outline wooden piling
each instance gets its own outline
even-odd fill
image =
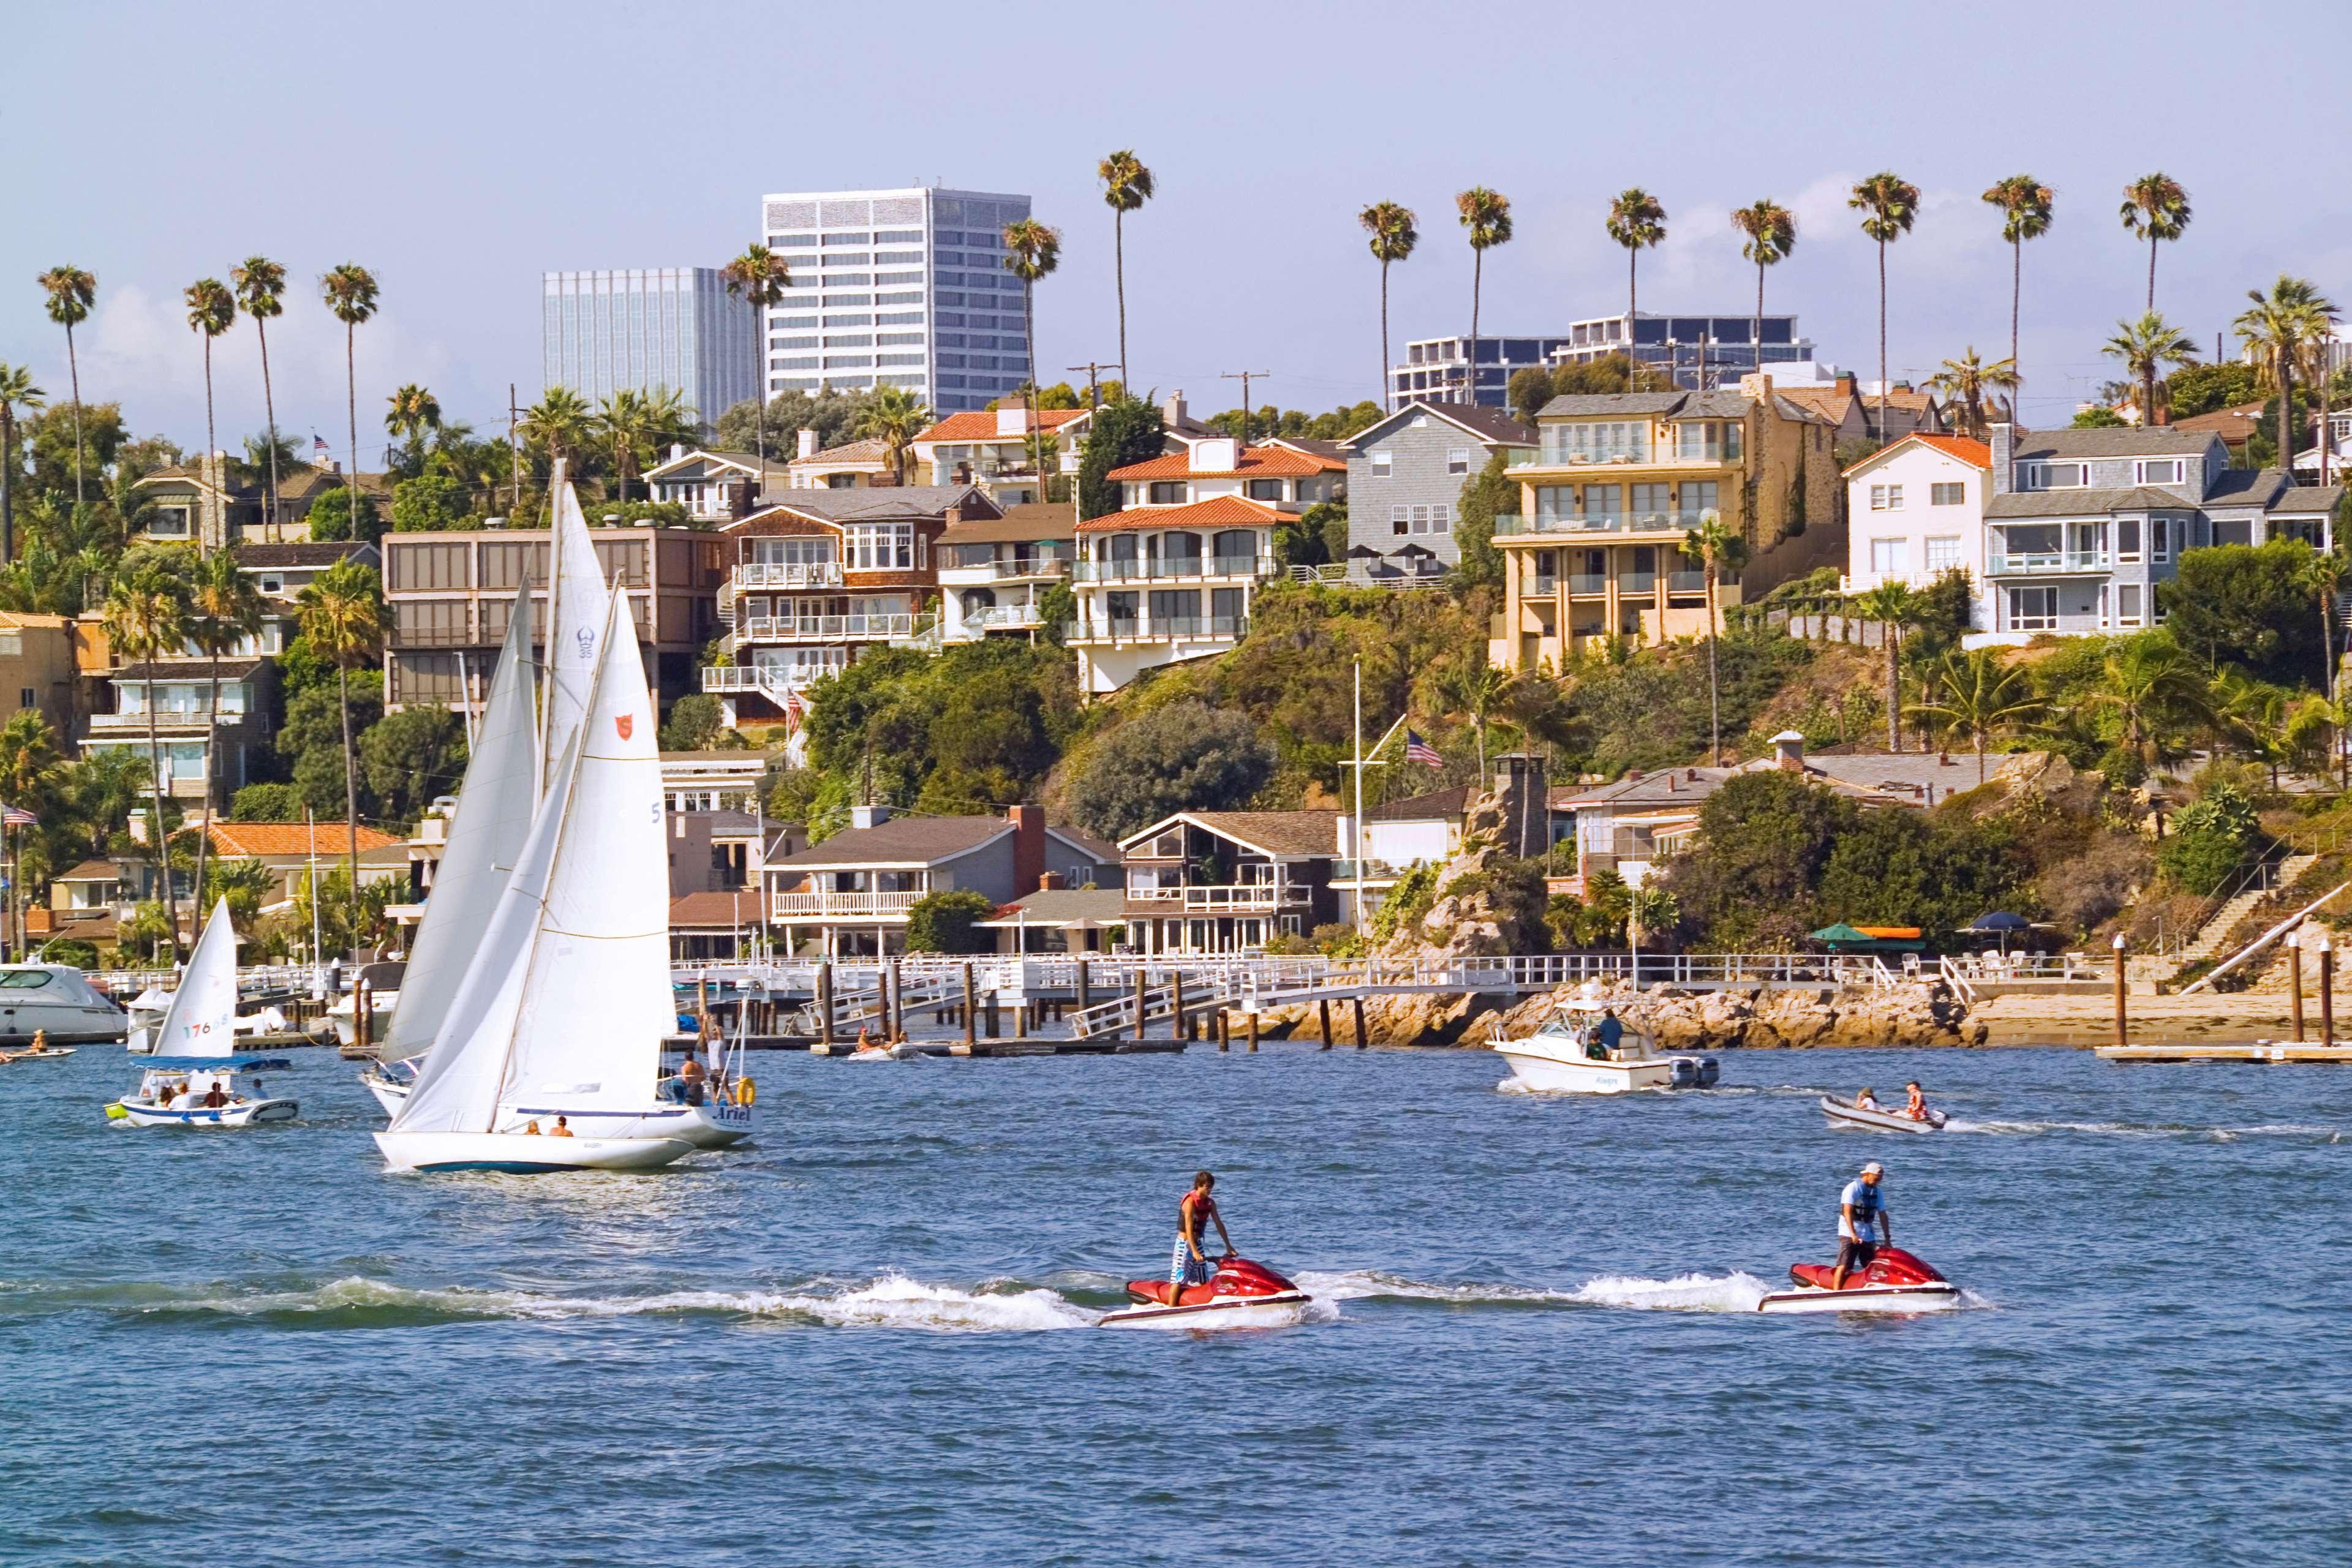
[[[2322,1046],[2333,1046],[2332,984],[2333,971],[2333,942],[2321,947],[2319,961],[2319,992],[2322,1039]]]
[[[2300,1044],[2305,1040],[2305,1022],[2304,1006],[2301,946],[2302,930],[2298,930],[2289,933],[2284,942],[2288,964],[2291,997],[2291,1012],[2294,1041]]]
[[[1328,1051],[1333,1047],[1333,1026],[1329,998],[1319,998],[1318,1003],[1321,1040],[1320,1048]]]
[[[1368,1042],[1363,998],[1360,996],[1351,999],[1356,1047],[1360,1050],[1367,1047]]]
[[[963,1042],[968,1052],[975,1041],[976,1023],[974,967],[970,962],[962,964],[963,1026]]]
[[[373,1047],[372,1010],[372,988],[364,980],[355,983],[352,994],[354,1007],[353,1020],[354,1040],[362,1053],[370,1053]]]
[[[1081,958],[1076,964],[1076,1006],[1080,1013],[1086,1012],[1091,1005],[1091,997],[1089,979],[1089,961]]]
[[[1259,1047],[1259,1013],[1254,1008],[1245,1013],[1247,1034],[1247,1052],[1255,1053]]]
[[[1016,1002],[1013,1011],[1013,1030],[1015,1039],[1026,1039],[1028,1036],[1028,1025],[1030,1004],[1025,999]]]
[[[2113,939],[2112,949],[2114,958],[2113,1006],[2116,1046],[2128,1046],[2126,993],[2126,945],[2124,938],[2119,935]]]
[[[887,1018],[888,1037],[894,1040],[904,1039],[903,989],[899,957],[893,956],[888,960],[887,973]]]
[[[1133,1039],[1139,1043],[1146,1039],[1146,981],[1144,970],[1139,964],[1134,973],[1133,992],[1134,1004]]]
[[[1230,1017],[1225,1009],[1221,1006],[1214,1015],[1214,1032],[1216,1047],[1221,1053],[1230,1049]]]
[[[816,984],[819,1016],[819,1043],[828,1047],[835,1042],[835,1014],[832,963],[828,960],[819,963]]]
[[[1171,981],[1171,1038],[1180,1041],[1188,1039],[1188,1016],[1185,1003],[1183,977],[1180,969],[1173,975]]]

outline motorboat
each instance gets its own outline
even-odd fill
[[[29,1046],[37,1034],[57,1044],[109,1042],[124,1038],[130,1022],[123,1009],[89,982],[79,969],[57,963],[0,963],[0,1050]]]
[[[1934,1132],[1943,1130],[1948,1119],[1944,1111],[1929,1109],[1922,1119],[1873,1106],[1865,1108],[1824,1094],[1819,1104],[1831,1125],[1875,1131],[1912,1133]]]
[[[1594,996],[1576,996],[1555,1004],[1528,1036],[1508,1038],[1498,1018],[1492,1027],[1489,1047],[1507,1059],[1517,1080],[1529,1089],[1545,1092],[1619,1093],[1640,1089],[1712,1087],[1719,1079],[1719,1064],[1713,1056],[1661,1055],[1652,1037],[1622,1018],[1622,1033],[1613,1049],[1601,1044],[1601,1024],[1611,1005]]]
[[[1129,1280],[1127,1288],[1132,1306],[1106,1314],[1097,1325],[1103,1328],[1171,1328],[1191,1330],[1288,1326],[1300,1322],[1313,1298],[1287,1279],[1255,1262],[1229,1255],[1220,1258],[1210,1282],[1177,1288],[1166,1280]]]
[[[323,1016],[340,1047],[353,1048],[359,1045],[358,999],[363,989],[369,999],[368,1038],[372,1041],[385,1040],[403,993],[405,963],[394,962],[365,963],[357,970],[352,988],[326,1008]]]
[[[299,1101],[290,1098],[273,1098],[261,1094],[256,1080],[252,1096],[239,1091],[235,1076],[239,1066],[260,1065],[259,1058],[229,1057],[215,1067],[182,1068],[151,1067],[144,1071],[139,1089],[105,1108],[110,1120],[122,1120],[133,1126],[234,1127],[293,1121],[299,1114]],[[214,1089],[219,1090],[220,1103],[211,1103]]]
[[[236,1035],[236,937],[226,898],[216,901],[153,1037],[157,1049],[136,1090],[107,1107],[107,1116],[140,1127],[170,1126],[238,1127],[295,1119],[299,1108],[294,1100],[268,1098],[256,1083],[251,1095],[238,1092],[235,1072],[268,1064],[266,1058],[237,1052]]]
[[[1961,1290],[1933,1268],[1909,1252],[1889,1245],[1878,1247],[1871,1261],[1863,1270],[1850,1273],[1843,1289],[1830,1289],[1834,1274],[1833,1265],[1797,1264],[1789,1270],[1794,1289],[1765,1295],[1758,1303],[1758,1311],[1779,1313],[1876,1311],[1918,1312],[1948,1310],[1961,1305]]]

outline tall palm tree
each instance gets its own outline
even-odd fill
[[[595,417],[583,398],[571,388],[552,385],[545,390],[540,402],[525,411],[521,428],[526,437],[546,447],[551,462],[577,459],[595,428]]]
[[[1741,254],[1757,266],[1757,303],[1751,341],[1756,357],[1756,369],[1760,373],[1764,368],[1761,331],[1766,268],[1785,259],[1792,251],[1798,237],[1793,215],[1781,205],[1768,199],[1759,199],[1745,208],[1736,209],[1730,215],[1732,226],[1745,237]]]
[[[1888,380],[1886,314],[1886,247],[1913,227],[1920,198],[1918,189],[1892,172],[1881,172],[1856,184],[1850,194],[1848,206],[1864,213],[1860,227],[1876,243],[1878,279],[1879,392],[1876,438],[1883,443],[1890,438],[1885,417]],[[1890,729],[1897,721],[1890,694]]]
[[[759,361],[761,367],[760,411],[755,425],[760,492],[766,489],[765,419],[769,403],[770,388],[765,311],[782,302],[791,282],[789,267],[783,257],[762,243],[753,243],[721,270],[729,293],[742,299],[753,311],[754,335],[760,343]]]
[[[2159,314],[2150,310],[2136,321],[2119,321],[2117,333],[2103,345],[2102,352],[2123,362],[2130,374],[2140,383],[2141,419],[2143,426],[2153,426],[2159,395],[2165,386],[2159,374],[2162,364],[2181,365],[2195,362],[2198,345],[2187,335],[2171,327]]]
[[[189,326],[202,336],[207,416],[206,449],[198,468],[203,485],[222,487],[214,502],[221,507],[226,536],[226,502],[225,468],[215,473],[214,454],[218,451],[215,425],[212,361],[214,341],[233,328],[236,311],[235,298],[220,280],[206,277],[189,286],[184,295]],[[200,552],[205,545],[205,533],[200,523],[197,532]]]
[[[265,518],[273,529],[278,520],[278,465],[274,445],[278,433],[274,413],[274,395],[267,346],[266,321],[282,315],[286,269],[282,265],[256,254],[232,270],[231,282],[242,309],[256,321],[265,386],[265,405],[268,433],[273,446],[268,467]]]
[[[1908,709],[1913,716],[1945,729],[1967,733],[1977,757],[1979,785],[1987,782],[1987,741],[2032,721],[2043,708],[2023,668],[2008,668],[1989,649],[1949,650],[1929,673],[1922,700]]]
[[[1972,344],[1959,360],[1944,360],[1942,369],[1926,384],[1945,396],[1948,405],[1957,404],[1961,410],[1962,433],[1979,441],[1987,438],[1985,404],[1988,392],[2009,392],[2013,396],[2020,384],[2012,361],[2003,360],[1988,364],[1981,363]]]
[[[350,468],[346,480],[356,522],[361,469],[357,454],[355,356],[355,328],[372,318],[377,309],[379,287],[372,273],[356,263],[346,262],[327,272],[321,279],[322,298],[331,312],[346,328],[347,386]]]
[[[1488,727],[1497,713],[1510,707],[1519,695],[1522,678],[1481,658],[1454,665],[1439,683],[1439,696],[1457,711],[1469,714],[1476,734],[1481,777],[1486,773],[1486,738]]]
[[[376,572],[354,561],[345,560],[323,572],[301,591],[297,603],[299,630],[315,654],[331,659],[337,668],[346,789],[348,848],[354,930],[360,919],[357,844],[356,773],[348,687],[348,672],[356,665],[372,661],[380,653],[383,638],[383,607]]]
[[[1038,378],[1035,351],[1034,298],[1035,284],[1057,269],[1061,237],[1057,231],[1034,218],[1023,218],[1004,226],[1002,238],[1008,253],[1002,265],[1022,281],[1024,290],[1024,332],[1029,370],[1029,404],[1034,412]]]
[[[75,441],[76,506],[84,503],[84,460],[80,400],[79,391],[78,357],[73,329],[90,315],[97,280],[90,272],[69,264],[54,268],[39,275],[37,281],[47,296],[46,310],[50,320],[65,328],[68,352]]]
[[[1719,683],[1717,653],[1719,616],[1717,591],[1721,572],[1739,569],[1748,558],[1748,546],[1740,533],[1724,524],[1717,514],[1706,513],[1698,526],[1686,531],[1681,549],[1685,555],[1700,563],[1704,571],[1708,623],[1706,636],[1710,702],[1711,758],[1715,766],[1724,765],[1720,734]]]
[[[0,565],[14,560],[13,497],[14,447],[17,408],[38,409],[44,405],[46,393],[33,382],[31,369],[0,363]]]
[[[2134,237],[2145,237],[2149,245],[2146,311],[2154,313],[2157,250],[2159,242],[2179,240],[2193,216],[2186,190],[2178,181],[2158,171],[2137,178],[2126,185],[2120,210],[2121,224]]]
[[[635,468],[635,455],[648,422],[646,395],[635,389],[623,387],[607,395],[594,418],[598,436],[610,445],[613,459],[617,503],[625,505],[628,499],[628,481]]]
[[[1382,201],[1367,206],[1359,215],[1360,226],[1370,235],[1370,249],[1381,265],[1381,375],[1383,409],[1392,409],[1394,405],[1388,316],[1389,268],[1391,263],[1407,259],[1419,242],[1414,213],[1398,203]]]
[[[145,695],[153,819],[148,839],[166,906],[173,953],[179,952],[176,899],[171,881],[166,848],[163,784],[153,662],[168,652],[177,650],[184,641],[189,590],[172,556],[162,551],[135,552],[115,577],[104,605],[102,623],[111,648],[130,663],[146,663],[150,666]]]
[[[233,545],[200,557],[191,581],[186,616],[186,635],[208,658],[209,689],[205,759],[207,830],[212,811],[226,803],[218,784],[215,759],[221,659],[248,637],[257,637],[265,624],[266,605],[254,580],[240,567]],[[197,841],[194,907],[205,909],[205,864],[209,837],[208,829]]]
[[[1889,752],[1901,751],[1900,646],[1905,627],[1918,619],[1920,607],[1916,595],[1906,584],[1898,582],[1884,582],[1856,597],[1853,605],[1856,614],[1866,619],[1878,621],[1882,626],[1882,641],[1885,654],[1886,707]]]
[[[878,386],[865,408],[858,427],[860,436],[884,442],[893,477],[902,486],[908,479],[907,466],[914,438],[933,422],[932,411],[911,392],[898,386]],[[1041,500],[1044,474],[1040,467]]]
[[[2336,339],[2335,329],[2339,316],[2334,302],[2322,299],[2315,303],[2315,330],[2304,345],[2302,372],[2307,383],[2316,389],[2319,404],[2316,419],[2317,443],[2317,482],[2322,486],[2329,485],[2333,453],[2332,420],[2333,360]]]
[[[1129,149],[1112,153],[1099,163],[1097,174],[1104,185],[1104,199],[1115,213],[1115,273],[1118,304],[1121,384],[1129,384],[1123,279],[1123,218],[1129,213],[1137,210],[1156,195],[1154,176]]]
[[[2003,212],[2003,237],[2012,247],[2011,364],[2013,368],[2019,356],[2019,323],[2021,297],[2021,243],[2045,234],[2053,221],[2053,192],[2030,174],[2021,174],[2002,178],[1983,193],[1981,199]]]
[[[1508,198],[1486,187],[1476,186],[1458,194],[1455,199],[1459,221],[1468,232],[1468,239],[1474,253],[1474,290],[1465,401],[1475,406],[1477,403],[1478,353],[1484,252],[1509,241],[1514,234]]]
[[[1657,247],[1666,237],[1665,222],[1667,215],[1661,203],[1643,189],[1632,186],[1612,199],[1604,226],[1610,238],[1627,250],[1629,260],[1629,297],[1626,338],[1627,359],[1632,363],[1637,298],[1637,264],[1640,249]]]
[[[2352,556],[2347,556],[2340,542],[2337,549],[2327,552],[2315,551],[2301,571],[2301,583],[2315,598],[2322,626],[2323,660],[2321,691],[2332,701],[2337,697],[2336,619],[2342,595],[2348,584],[2352,584]]]
[[[2122,745],[2145,764],[2175,757],[2181,732],[2210,717],[2210,706],[2208,684],[2194,662],[2165,636],[2144,636],[2121,641],[2108,653],[2103,667],[2104,686],[2091,694],[2090,705],[2116,712],[2123,727]]]
[[[2336,310],[2309,280],[2281,274],[2269,291],[2249,290],[2250,308],[2238,316],[2232,326],[2255,357],[2265,384],[2276,390],[2278,404],[2276,429],[2279,465],[2292,473],[2295,447],[2291,405],[2295,367],[2308,342],[2327,333]]]
[[[386,433],[401,438],[421,465],[427,434],[439,428],[444,421],[441,407],[429,389],[419,384],[405,384],[389,395],[383,423]]]

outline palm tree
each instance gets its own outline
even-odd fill
[[[2172,758],[2181,731],[2208,718],[2210,707],[2207,683],[2194,663],[2165,635],[2128,638],[2111,650],[2104,663],[2104,687],[2091,694],[2089,704],[2115,712],[2122,724],[2121,744],[2144,764]]]
[[[1034,293],[1036,283],[1057,269],[1061,239],[1057,231],[1034,218],[1023,218],[1004,226],[1002,238],[1008,253],[1002,265],[1022,281],[1024,289],[1024,325],[1029,378],[1029,402],[1034,414],[1038,380],[1034,337]]]
[[[1481,658],[1454,665],[1439,681],[1439,694],[1452,707],[1471,716],[1476,733],[1481,777],[1486,773],[1486,730],[1496,713],[1509,708],[1518,696],[1522,678]]]
[[[1625,189],[1612,200],[1604,226],[1610,238],[1629,251],[1629,300],[1626,333],[1627,359],[1632,360],[1637,299],[1637,263],[1640,249],[1658,246],[1666,236],[1666,212],[1654,197],[1638,186]]]
[[[595,417],[583,398],[572,389],[562,386],[549,386],[539,402],[525,411],[522,422],[523,434],[545,446],[551,462],[572,460],[579,456],[595,428]]]
[[[0,363],[0,565],[15,559],[12,490],[16,411],[20,406],[28,410],[43,407],[46,395],[33,381],[30,369]]]
[[[860,436],[883,441],[894,478],[901,486],[907,482],[907,465],[913,439],[932,423],[933,414],[913,393],[896,385],[877,386],[863,414],[858,428]],[[1044,476],[1040,467],[1041,493]]]
[[[232,270],[231,281],[242,308],[257,323],[265,387],[265,405],[268,434],[274,444],[278,432],[274,413],[274,396],[267,347],[266,321],[282,314],[286,270],[283,266],[256,254]],[[275,529],[278,508],[278,464],[273,445],[268,473],[266,520]]]
[[[2335,354],[2337,307],[2324,299],[2315,302],[2315,330],[2304,345],[2302,371],[2307,383],[2317,390],[2319,404],[2316,423],[2317,480],[2322,487],[2329,484],[2333,451],[2332,421],[2332,360]]]
[[[1891,172],[1880,172],[1854,184],[1850,195],[1848,207],[1864,212],[1862,230],[1876,243],[1878,277],[1879,379],[1877,439],[1884,444],[1889,437],[1885,414],[1888,385],[1885,253],[1888,245],[1912,229],[1920,198],[1917,188]],[[1889,722],[1891,730],[1897,721],[1890,695]]]
[[[266,606],[254,580],[240,567],[233,547],[226,547],[200,557],[190,585],[186,619],[187,638],[208,657],[210,696],[206,710],[205,762],[207,831],[198,838],[194,880],[194,908],[205,909],[205,872],[211,812],[223,802],[215,764],[221,658],[235,651],[242,639],[258,635],[265,623]]]
[[[593,422],[599,435],[612,444],[618,503],[627,504],[629,481],[636,477],[646,458],[670,442],[688,437],[692,430],[679,395],[675,389],[657,387],[647,393],[624,387],[609,396]]]
[[[377,309],[378,283],[367,269],[355,263],[346,262],[327,272],[321,279],[322,298],[333,315],[346,326],[347,395],[351,467],[347,480],[356,522],[360,466],[357,455],[355,358],[355,328],[372,318]]]
[[[1685,555],[1701,563],[1704,572],[1708,621],[1706,637],[1710,701],[1711,757],[1715,766],[1724,765],[1720,736],[1719,685],[1717,653],[1719,612],[1717,591],[1722,571],[1736,571],[1745,564],[1749,553],[1746,540],[1736,531],[1725,525],[1717,513],[1705,513],[1699,525],[1686,531],[1681,549]]]
[[[1360,225],[1370,236],[1370,249],[1381,265],[1381,364],[1382,408],[1393,409],[1392,373],[1391,368],[1388,311],[1389,269],[1391,263],[1407,259],[1418,243],[1415,214],[1400,204],[1383,201],[1368,205],[1359,215]]]
[[[343,560],[321,574],[299,595],[298,611],[299,629],[314,654],[331,659],[337,669],[342,734],[342,757],[346,785],[348,848],[355,930],[359,920],[357,847],[356,773],[348,689],[349,669],[379,656],[383,638],[383,607],[376,572],[354,561]]]
[[[1766,268],[1785,259],[1792,252],[1797,237],[1794,217],[1786,208],[1768,199],[1759,199],[1745,208],[1735,209],[1730,216],[1733,227],[1746,237],[1741,254],[1757,266],[1757,302],[1752,339],[1758,372],[1764,370],[1761,328]]]
[[[1918,619],[1920,606],[1916,596],[1906,584],[1897,582],[1885,582],[1857,596],[1853,606],[1858,616],[1882,624],[1882,640],[1886,658],[1886,704],[1889,752],[1901,751],[1900,705],[1900,646],[1905,626]]]
[[[2163,364],[2180,365],[2195,362],[2197,352],[2195,342],[2168,324],[2159,314],[2150,310],[2137,321],[2119,321],[2117,333],[2103,346],[2102,352],[2123,362],[2130,374],[2140,383],[2141,419],[2143,426],[2153,426],[2159,393],[2165,388],[2158,371]]]
[[[207,413],[207,445],[199,469],[201,484],[222,487],[215,501],[222,508],[225,538],[226,510],[226,471],[214,472],[213,466],[217,447],[212,370],[213,342],[233,328],[236,310],[235,297],[220,280],[206,277],[191,285],[184,293],[190,328],[202,335]],[[198,526],[199,551],[204,548],[205,531]]]
[[[1115,213],[1115,276],[1118,302],[1121,386],[1129,384],[1124,296],[1123,262],[1123,220],[1126,214],[1139,209],[1156,194],[1154,176],[1129,149],[1112,153],[1099,163],[1097,174],[1104,185],[1104,199]]]
[[[102,622],[110,647],[129,664],[149,664],[145,698],[153,817],[149,838],[169,918],[172,952],[178,952],[176,901],[165,851],[163,783],[156,711],[157,695],[153,662],[184,642],[189,591],[171,555],[160,551],[135,552],[117,574],[105,602]]]
[[[2119,214],[2124,228],[2136,237],[2145,237],[2150,245],[2146,310],[2153,314],[2158,243],[2179,239],[2191,220],[2192,214],[2185,187],[2169,176],[2158,171],[2137,178],[2126,186]]]
[[[1514,235],[1508,198],[1482,185],[1457,194],[1456,204],[1460,223],[1468,232],[1469,242],[1474,252],[1474,290],[1465,401],[1474,406],[1477,404],[1478,352],[1484,252],[1509,241]]]
[[[2030,174],[2021,174],[2002,178],[1983,193],[1981,200],[2000,209],[2004,215],[2003,237],[2012,247],[2011,364],[2013,368],[2019,356],[2019,321],[2021,295],[2021,243],[2045,234],[2053,221],[2053,192]]]
[[[2295,365],[2311,339],[2326,336],[2336,311],[2310,281],[2281,274],[2266,295],[2263,290],[2249,290],[2250,307],[2234,321],[2233,327],[2258,362],[2265,384],[2274,388],[2279,401],[2276,426],[2279,465],[2292,475],[2295,447],[2291,405]]]
[[[96,279],[90,272],[68,264],[54,268],[39,275],[37,281],[47,296],[47,311],[48,318],[65,328],[68,352],[76,452],[75,458],[76,506],[85,501],[83,439],[74,327],[89,318],[93,305]]]
[[[2267,768],[2272,787],[2277,789],[2280,767],[2292,759],[2287,728],[2293,700],[2286,689],[2251,677],[2234,667],[2222,668],[2208,681],[2209,721],[2216,753],[2226,747]]]
[[[1978,762],[1980,786],[1987,781],[1987,741],[2031,721],[2042,708],[2023,668],[2008,668],[1989,649],[1948,650],[1928,676],[1922,701],[1910,706],[1913,716],[1969,735]]]
[[[2322,627],[2322,648],[2323,656],[2321,690],[2331,701],[2337,697],[2336,638],[2336,617],[2343,592],[2352,581],[2352,557],[2347,557],[2339,542],[2338,549],[2325,552],[2315,550],[2309,560],[2305,563],[2300,576],[2303,586],[2315,597]]]
[[[755,336],[761,344],[759,357],[761,365],[759,415],[756,423],[760,492],[766,489],[765,419],[769,400],[770,378],[765,367],[767,361],[765,311],[782,301],[791,282],[789,266],[782,257],[763,244],[753,243],[721,270],[729,293],[743,299],[753,311]]]
[[[443,420],[442,409],[429,389],[419,384],[405,384],[388,397],[383,424],[387,434],[402,438],[411,456],[421,465],[424,457],[426,433],[439,429]]]
[[[1944,395],[1948,404],[1956,403],[1960,406],[1963,434],[1979,441],[1986,438],[1987,424],[1984,406],[1987,392],[2008,392],[2013,395],[2020,384],[2012,360],[2004,360],[1984,364],[1971,344],[1959,360],[1945,360],[1941,370],[1926,384]]]

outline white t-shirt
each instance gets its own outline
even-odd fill
[[[1842,1241],[1874,1242],[1882,1232],[1874,1216],[1885,1213],[1883,1194],[1873,1192],[1865,1182],[1858,1177],[1848,1184],[1842,1194],[1839,1221],[1839,1237]],[[1862,1217],[1858,1234],[1856,1220],[1849,1215],[1849,1210]]]

